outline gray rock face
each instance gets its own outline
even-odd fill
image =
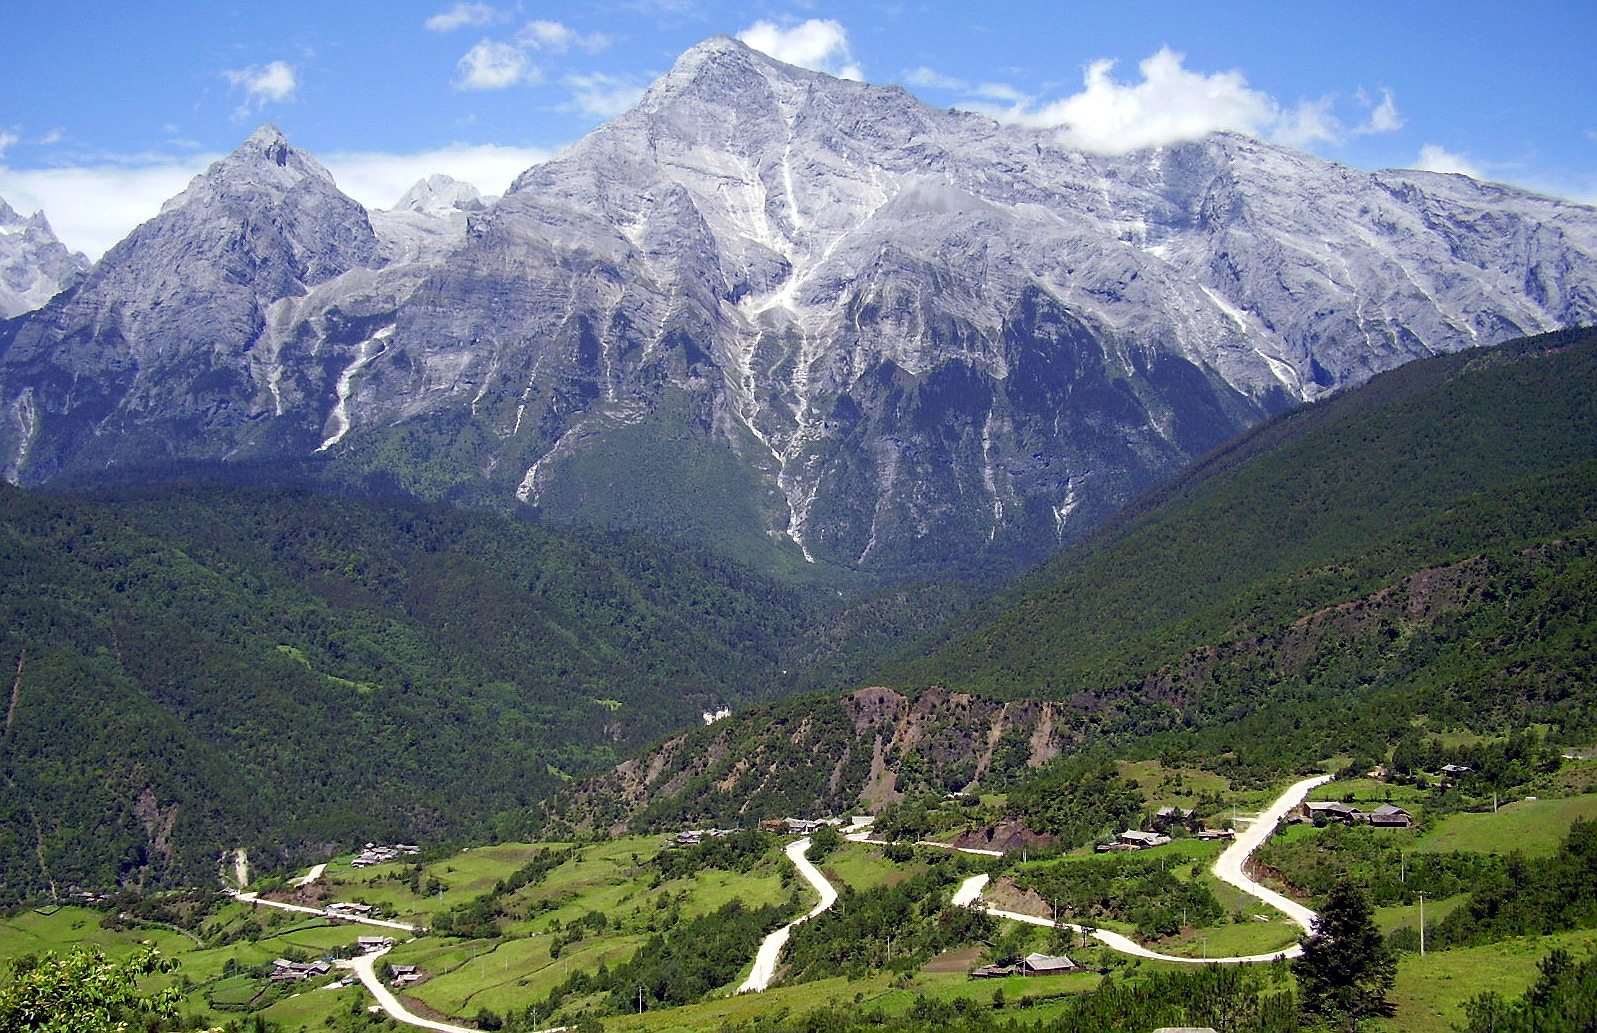
[[[366,221],[321,173],[278,187],[275,170],[310,167],[278,137],[252,142],[201,180],[243,179],[293,218],[261,218],[263,199],[227,206],[228,190],[192,187],[103,261],[84,285],[0,338],[0,452],[14,481],[151,452],[151,427],[174,455],[317,454],[347,477],[379,472],[419,494],[535,506],[548,515],[711,538],[753,559],[819,560],[881,572],[936,567],[989,552],[1032,557],[1093,526],[1138,492],[1267,413],[1415,358],[1597,318],[1597,210],[1457,177],[1411,172],[1364,173],[1232,134],[1107,159],[1063,148],[1052,135],[926,107],[902,90],[843,81],[784,65],[723,37],[695,47],[629,112],[520,178],[505,197],[484,208],[443,182],[419,185],[399,208]],[[284,245],[201,298],[178,287],[186,240],[223,241],[266,222]],[[419,218],[455,220],[459,235],[405,228]],[[241,252],[214,246],[207,267]]]
[[[1,436],[7,479],[36,482],[68,468],[171,455],[226,457],[262,450],[303,448],[313,435],[300,420],[271,420],[283,412],[284,380],[318,382],[317,341],[290,356],[281,337],[268,331],[277,310],[288,309],[311,288],[378,261],[378,244],[363,208],[340,193],[325,168],[292,148],[276,129],[267,125],[193,181],[154,217],[109,251],[78,285],[0,336]]]
[[[395,262],[437,261],[464,242],[468,215],[484,211],[492,199],[485,199],[475,187],[441,173],[424,178],[411,187],[392,209],[370,212],[373,229],[382,243],[385,256]]]
[[[90,266],[87,258],[80,253],[70,252],[55,236],[42,212],[24,218],[0,198],[0,319],[8,318],[40,307],[56,294],[74,284]]]

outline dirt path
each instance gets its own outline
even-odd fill
[[[320,878],[325,871],[327,863],[320,863],[309,869],[305,875],[296,878],[290,881],[290,885],[296,888],[306,886]]]
[[[292,904],[262,899],[252,892],[229,892],[236,900],[258,906],[264,906],[336,920],[414,933],[419,928],[413,924],[369,918],[360,918],[330,913],[325,909]]]
[[[475,1027],[466,1027],[427,1019],[410,1012],[382,982],[376,973],[376,963],[387,951],[381,951],[361,956],[348,963],[366,988],[373,996],[381,1008],[392,1018],[399,1022],[440,1033],[478,1033]]]
[[[820,901],[809,913],[771,933],[762,941],[756,955],[751,972],[737,992],[760,992],[766,989],[773,978],[778,958],[794,927],[828,910],[838,899],[837,891],[825,877],[805,856],[812,841],[807,837],[790,844],[786,849],[787,855],[799,872],[820,895]]]
[[[23,649],[19,657],[6,715],[5,730],[8,734],[12,728],[19,700],[26,658],[26,649]]]
[[[1301,803],[1311,790],[1331,780],[1332,776],[1326,775],[1303,780],[1290,787],[1256,819],[1215,862],[1214,871],[1217,878],[1276,907],[1307,932],[1311,932],[1316,915],[1313,911],[1259,884],[1245,873],[1247,859],[1262,845],[1286,814]],[[1248,956],[1197,958],[1168,955],[1155,952],[1118,933],[1069,923],[1058,923],[1046,918],[991,908],[981,903],[982,892],[991,877],[983,873],[965,880],[951,899],[954,905],[976,908],[997,917],[1045,927],[1061,927],[1089,935],[1112,949],[1137,957],[1189,964],[1240,964],[1264,962],[1300,956],[1302,946],[1294,945],[1272,953]]]
[[[476,1027],[466,1027],[429,1019],[414,1014],[384,985],[377,973],[377,963],[387,950],[366,954],[349,961],[338,962],[339,966],[352,969],[365,987],[377,1001],[379,1007],[391,1018],[398,1022],[441,1033],[480,1033]],[[537,1033],[564,1033],[571,1027],[559,1026],[537,1031]]]

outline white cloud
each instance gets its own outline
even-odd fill
[[[189,157],[133,166],[117,164],[20,170],[0,167],[0,193],[19,210],[44,210],[54,232],[69,248],[97,258],[139,224],[157,215],[163,202],[183,190],[191,178],[220,156],[197,155]]]
[[[1022,102],[1027,100],[1026,95],[1008,84],[998,83],[983,83],[975,86],[968,92],[973,96],[985,98],[1013,104]]]
[[[1184,56],[1165,47],[1139,63],[1141,82],[1119,82],[1111,76],[1115,61],[1107,59],[1095,61],[1085,69],[1083,92],[1036,108],[1028,98],[1001,110],[972,105],[1002,120],[1037,127],[1058,127],[1066,142],[1083,149],[1103,153],[1122,153],[1136,149],[1199,137],[1211,131],[1226,129],[1257,135],[1277,121],[1280,111],[1268,94],[1249,88],[1241,72],[1233,71],[1204,75],[1183,68]]]
[[[1389,132],[1401,129],[1406,121],[1397,110],[1394,94],[1390,89],[1382,88],[1382,101],[1372,109],[1366,123],[1356,131],[1360,133],[1369,134]],[[1361,90],[1359,98],[1362,102],[1369,103]]]
[[[292,101],[298,85],[295,69],[286,62],[279,60],[260,66],[252,65],[243,69],[223,71],[224,75],[232,85],[243,90],[245,97],[244,102],[234,113],[235,119],[243,119],[269,102],[285,102]]]
[[[19,142],[20,136],[16,133],[12,132],[0,131],[0,160],[4,157],[6,150],[13,145]]]
[[[1327,96],[1315,101],[1301,101],[1296,107],[1281,114],[1271,135],[1275,142],[1298,149],[1307,149],[1317,142],[1337,142],[1345,137],[1345,127],[1332,111],[1335,101],[1335,97]]]
[[[737,34],[737,38],[749,46],[781,61],[848,79],[863,80],[863,71],[851,55],[846,31],[840,23],[831,19],[811,19],[785,29],[774,22],[761,20]]]
[[[82,251],[95,260],[139,225],[158,214],[163,203],[184,190],[192,178],[222,156],[214,153],[188,156],[143,156],[139,161],[23,170],[0,166],[0,195],[21,212],[44,211],[55,233],[70,249]],[[331,155],[323,160],[344,192],[368,208],[389,208],[417,181],[439,171],[472,184],[486,194],[501,194],[522,171],[549,158],[551,152],[538,148],[460,144],[409,154],[351,152]]]
[[[482,3],[457,2],[444,11],[429,17],[424,24],[426,29],[436,32],[447,32],[465,26],[481,26],[491,24],[505,17],[502,13],[492,6]]]
[[[557,53],[564,53],[573,48],[581,49],[591,54],[596,54],[608,48],[612,41],[607,35],[600,33],[581,34],[559,22],[537,20],[529,23],[517,34],[518,42]]]
[[[969,92],[969,85],[966,81],[939,73],[925,65],[903,71],[900,77],[903,83],[911,86],[960,92]]]
[[[1362,91],[1355,95],[1370,113],[1358,127],[1351,129],[1334,113],[1339,98],[1329,95],[1284,109],[1270,94],[1250,87],[1244,75],[1236,70],[1206,74],[1184,68],[1184,55],[1164,47],[1138,64],[1139,80],[1121,82],[1112,75],[1116,62],[1108,58],[1092,62],[1084,70],[1082,91],[1060,100],[1045,103],[1004,83],[968,84],[919,67],[904,76],[911,84],[956,89],[975,100],[962,106],[1005,122],[1040,128],[1057,128],[1063,141],[1084,150],[1110,154],[1195,139],[1214,131],[1228,130],[1271,139],[1286,146],[1305,149],[1317,143],[1342,143],[1351,135],[1393,131],[1404,125],[1391,90],[1382,89],[1379,104]]]
[[[460,76],[456,84],[459,89],[484,90],[502,89],[525,83],[536,83],[542,81],[542,73],[533,63],[525,51],[512,44],[483,39],[458,61]]]
[[[374,152],[351,152],[330,155],[323,160],[343,192],[369,208],[390,208],[419,180],[431,174],[442,173],[471,184],[484,194],[502,194],[513,180],[528,168],[550,158],[551,152],[542,149],[504,146],[458,144],[410,154]]]
[[[572,89],[573,106],[584,114],[598,118],[609,119],[628,111],[638,103],[647,87],[624,78],[601,73],[593,73],[585,75],[569,75],[562,81]]]
[[[1442,173],[1460,173],[1476,179],[1485,179],[1484,175],[1479,168],[1465,156],[1448,151],[1439,145],[1424,144],[1412,167],[1421,170]]]

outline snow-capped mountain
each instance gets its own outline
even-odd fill
[[[89,260],[80,253],[70,252],[56,237],[43,213],[38,211],[30,217],[22,217],[0,198],[0,319],[8,318],[40,307],[56,294],[75,283],[89,267]]]
[[[533,505],[551,517],[643,527],[880,571],[951,562],[989,550],[1031,556],[1091,527],[1136,493],[1264,415],[1415,357],[1597,319],[1597,210],[1449,175],[1358,171],[1230,133],[1112,158],[1070,151],[1053,135],[925,106],[901,89],[849,82],[784,65],[723,37],[690,49],[632,110],[521,178],[489,206],[443,182],[420,184],[394,212],[366,214],[273,130],[263,130],[105,257],[82,285],[0,337],[0,449],[8,478],[25,482],[153,456],[320,456],[334,476],[374,475],[427,496]]]
[[[384,246],[384,252],[392,261],[407,262],[438,260],[464,242],[468,215],[484,210],[494,199],[485,197],[472,185],[442,174],[435,174],[419,181],[406,192],[392,209],[369,212],[374,230]]]

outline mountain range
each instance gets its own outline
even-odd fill
[[[647,828],[805,813],[849,813],[927,794],[997,792],[1026,784],[1055,757],[1175,755],[1240,780],[1273,781],[1332,757],[1385,758],[1394,745],[1442,730],[1486,742],[1534,724],[1555,743],[1585,744],[1597,731],[1590,687],[1597,664],[1597,331],[1569,331],[1411,363],[1333,398],[1274,417],[1144,498],[1084,542],[1068,547],[979,610],[879,665],[876,687],[790,698],[679,735],[555,796],[544,812],[558,827]]]
[[[391,212],[367,212],[314,160],[267,126],[211,168],[50,303],[0,325],[0,469],[13,484],[77,483],[150,463],[263,462],[345,485],[696,539],[789,577],[850,570],[871,578],[1037,558],[1091,530],[1139,493],[1261,419],[1407,361],[1597,319],[1597,210],[1459,176],[1407,171],[1362,172],[1231,133],[1107,158],[1064,147],[1053,134],[926,106],[901,89],[846,81],[785,65],[724,37],[695,46],[628,111],[491,199],[437,180]]]

